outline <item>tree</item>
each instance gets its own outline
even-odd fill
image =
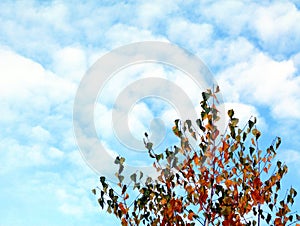
[[[263,152],[258,145],[261,133],[256,127],[256,118],[251,117],[246,125],[242,128],[238,127],[239,119],[235,117],[233,109],[228,111],[229,118],[227,127],[222,134],[218,129],[217,124],[220,118],[218,110],[215,104],[218,102],[217,95],[219,88],[215,90],[208,90],[202,93],[203,99],[200,103],[202,109],[200,118],[195,121],[195,125],[189,120],[175,120],[173,131],[180,141],[180,145],[168,148],[163,152],[158,154],[153,151],[153,146],[146,132],[144,142],[150,158],[154,160],[153,167],[158,171],[158,177],[154,179],[150,177],[144,178],[143,172],[136,172],[130,176],[131,181],[128,185],[124,183],[123,171],[125,159],[121,157],[116,157],[115,164],[119,164],[119,170],[116,174],[119,182],[117,188],[110,185],[105,177],[100,177],[100,186],[92,190],[95,195],[99,194],[98,202],[102,209],[106,209],[108,213],[113,214],[120,220],[122,225],[188,225],[228,225],[261,225],[263,221],[270,225],[280,226],[290,224],[294,224],[300,220],[300,215],[291,212],[291,207],[297,194],[296,190],[291,187],[282,198],[279,193],[283,176],[287,173],[288,167],[283,163],[277,160],[276,165],[272,164],[281,142],[280,138],[276,137],[268,148]],[[191,145],[190,139],[194,139],[198,144],[197,148]],[[130,200],[131,195],[130,188],[138,195]]]

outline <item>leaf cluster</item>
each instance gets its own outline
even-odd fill
[[[233,109],[228,111],[229,120],[225,131],[219,131],[217,125],[220,118],[216,105],[218,102],[217,95],[219,88],[202,92],[201,117],[194,122],[190,120],[175,120],[172,130],[179,140],[180,145],[167,148],[164,152],[158,154],[154,152],[153,145],[145,132],[144,146],[148,150],[149,158],[153,159],[153,166],[158,174],[157,178],[145,177],[143,172],[136,172],[130,176],[131,183],[125,185],[123,173],[125,159],[121,157],[116,157],[115,164],[119,164],[119,169],[116,175],[119,181],[118,188],[112,188],[104,177],[100,177],[100,187],[92,190],[94,194],[100,193],[98,201],[101,208],[114,215],[119,219],[122,225],[196,225],[196,221],[201,225],[222,225],[226,226],[235,225],[261,225],[263,220],[269,225],[282,226],[300,221],[300,216],[291,212],[291,207],[297,194],[296,190],[291,187],[283,198],[279,193],[281,189],[281,180],[288,171],[288,167],[280,161],[273,163],[282,140],[277,136],[270,146],[264,151],[259,148],[259,140],[262,134],[256,127],[256,118],[251,117],[243,128],[239,128],[239,119],[235,117]],[[137,196],[130,200],[128,189],[131,185]],[[190,138],[197,142],[197,147],[191,145]]]

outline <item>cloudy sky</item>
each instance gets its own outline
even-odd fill
[[[92,170],[82,158],[74,137],[72,120],[75,95],[80,82],[88,68],[102,56],[115,48],[138,41],[163,41],[172,43],[191,52],[201,59],[211,71],[216,81],[220,85],[226,108],[234,107],[238,118],[247,119],[252,115],[257,116],[263,136],[262,146],[270,144],[275,136],[280,136],[283,142],[277,158],[289,165],[289,173],[284,182],[285,187],[293,185],[300,191],[300,171],[298,167],[300,160],[300,20],[300,3],[296,1],[233,1],[165,1],[105,1],[97,1],[64,3],[60,1],[1,1],[0,6],[0,152],[0,225],[116,225],[114,218],[100,211],[96,199],[91,193],[91,189],[97,186],[99,174]],[[185,77],[179,72],[153,65],[145,65],[147,69],[136,66],[120,71],[118,78],[107,83],[95,108],[97,130],[111,155],[118,154],[118,146],[111,145],[112,130],[109,109],[117,92],[136,80],[135,73],[144,76],[164,76],[178,85],[197,101],[199,94]],[[138,102],[131,112],[128,126],[138,134],[143,133],[147,125],[146,120],[159,116],[166,122],[175,115],[169,107],[152,99],[144,102]],[[137,164],[144,152],[127,152],[129,158],[135,159]],[[300,210],[300,197],[296,201],[295,210]]]

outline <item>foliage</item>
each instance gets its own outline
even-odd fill
[[[269,225],[279,226],[296,223],[300,220],[300,216],[290,210],[297,192],[292,186],[281,200],[279,194],[281,188],[281,180],[288,170],[287,166],[278,160],[276,165],[272,164],[282,140],[278,136],[264,152],[260,149],[258,143],[261,133],[256,127],[256,118],[250,118],[247,124],[242,128],[238,127],[239,119],[235,117],[233,109],[228,111],[229,121],[224,133],[221,133],[216,125],[220,118],[216,107],[218,88],[214,91],[208,90],[202,93],[203,100],[201,102],[201,118],[197,119],[194,126],[191,120],[182,121],[177,119],[173,128],[174,133],[180,140],[180,145],[165,149],[164,153],[156,154],[146,132],[144,142],[150,157],[154,159],[153,167],[158,171],[158,176],[155,180],[150,177],[144,178],[143,172],[137,172],[131,175],[129,184],[124,183],[123,171],[125,159],[121,157],[116,157],[115,164],[119,164],[119,170],[116,174],[119,181],[118,188],[113,188],[107,181],[105,177],[100,177],[100,186],[92,190],[94,194],[100,193],[98,201],[102,209],[106,209],[108,213],[114,214],[120,220],[122,225],[196,225],[197,221],[201,225],[261,225],[263,220]],[[139,195],[130,201],[128,188],[132,185],[133,190]],[[198,145],[197,149],[191,145],[190,139],[194,139]]]

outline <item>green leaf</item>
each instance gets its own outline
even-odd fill
[[[231,121],[232,126],[235,126],[233,127],[237,126],[237,125],[239,121],[239,119],[237,118],[232,118]]]
[[[124,176],[120,175],[119,176],[118,178],[120,183],[122,183],[124,179]]]
[[[124,168],[124,166],[120,164],[118,173],[121,174],[123,172]]]
[[[141,179],[143,177],[143,173],[144,172],[140,171],[140,175],[139,179]]]
[[[136,177],[137,177],[136,173],[135,173],[130,176],[130,177],[133,182],[136,182]]]
[[[250,120],[248,121],[249,129],[253,129],[251,128],[256,124],[252,121]]]
[[[92,189],[92,192],[95,196],[96,194],[96,189]]]
[[[156,157],[157,162],[161,160],[162,158],[163,160],[163,154],[162,153],[160,154],[155,154],[155,159]]]
[[[230,118],[231,120],[232,118],[234,114],[234,113],[233,109],[229,109],[231,110],[228,110],[228,115]]]
[[[114,192],[112,188],[110,188],[109,191],[109,196],[112,200],[114,197]]]
[[[281,138],[279,137],[277,139],[276,146],[275,146],[277,150],[280,145],[281,143]]]
[[[260,131],[255,128],[252,130],[252,134],[255,136],[256,140],[260,137],[261,134]]]
[[[100,181],[103,187],[105,187],[103,186],[107,184],[105,182],[105,177],[103,176],[101,176],[100,179]]]
[[[210,93],[202,92],[202,96],[204,101],[207,101],[211,95]]]
[[[120,158],[120,162],[121,166],[125,161],[125,158],[123,157]]]
[[[275,206],[271,203],[268,205],[271,211],[273,211],[273,207]]]
[[[174,121],[177,128],[178,128],[178,124],[180,120],[178,119],[177,119]]]
[[[120,159],[119,156],[117,156],[114,162],[115,164],[119,164],[120,163]]]
[[[152,150],[153,144],[154,143],[148,142],[146,145],[146,147],[149,151]]]
[[[122,189],[122,194],[121,192],[122,195],[126,192],[127,188],[127,186],[125,184]]]
[[[189,120],[186,120],[186,124],[188,125],[188,130],[190,131],[192,123],[191,124],[191,120],[187,119]]]
[[[277,161],[277,167],[280,168],[281,168],[282,163],[280,162],[282,161]]]
[[[102,209],[104,208],[104,200],[100,198],[99,197],[98,202]]]
[[[197,118],[196,123],[200,129],[204,132],[205,132],[205,127],[203,127],[201,120],[202,119],[198,119]]]

